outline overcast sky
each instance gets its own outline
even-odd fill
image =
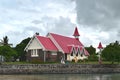
[[[92,45],[96,47],[100,41],[103,45],[104,46],[108,44],[117,40],[120,41],[120,0],[0,0],[0,39],[7,35],[9,39],[9,43],[13,43],[15,45],[14,46],[19,43],[24,39],[28,37],[32,37],[35,33],[35,32],[39,32],[41,36],[46,36],[47,33],[50,32],[72,37],[74,30],[74,29],[77,25],[80,35],[80,40],[85,46],[89,46]]]

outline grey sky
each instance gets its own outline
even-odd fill
[[[120,9],[119,11],[120,5],[120,0],[76,0],[76,6],[77,16],[77,20],[78,24],[83,25],[85,29],[86,28],[91,28],[95,35],[95,33],[97,33],[101,34],[102,31],[104,34],[100,36],[98,34],[97,40],[99,40],[104,43],[108,43],[112,42],[116,40],[120,40]]]
[[[0,3],[0,36],[1,40],[6,34],[9,38],[9,41],[15,45],[19,43],[20,43],[20,41],[28,37],[29,37],[33,36],[35,32],[39,32],[41,34],[40,35],[44,36],[49,32],[57,33],[63,35],[72,37],[73,32],[75,27],[77,26],[79,30],[81,36],[80,37],[81,42],[86,46],[94,45],[96,47],[100,41],[101,42],[102,42],[104,46],[107,44],[116,40],[118,40],[120,41],[120,10],[119,11],[120,0],[1,0]]]

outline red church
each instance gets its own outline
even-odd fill
[[[73,38],[57,34],[53,33],[48,33],[46,37],[38,35],[39,34],[34,35],[29,42],[25,49],[25,50],[27,53],[27,61],[34,61],[36,60],[42,62],[57,62],[59,61],[60,63],[61,59],[61,58],[66,61],[70,61],[75,60],[75,61],[87,59],[89,55],[89,53],[85,49],[82,43],[80,42],[79,37],[80,35],[76,26],[73,36],[74,36]]]

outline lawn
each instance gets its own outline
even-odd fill
[[[37,63],[39,62],[36,63],[26,62],[4,62],[1,64],[62,64],[59,62],[44,62],[46,63],[42,62]],[[99,64],[98,61],[88,61],[84,62],[76,62],[78,63],[72,62],[66,62],[66,64]],[[102,64],[112,64],[112,62],[107,61],[103,61]],[[120,63],[116,62],[113,63],[116,64],[120,64]]]

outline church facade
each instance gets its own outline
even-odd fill
[[[83,44],[80,42],[79,37],[80,36],[78,30],[76,26],[73,36],[74,36],[74,38],[68,37],[66,36],[53,33],[48,33],[46,37],[38,35],[39,34],[34,35],[29,42],[24,50],[27,52],[26,57],[27,57],[27,61],[31,62],[32,61],[47,62],[57,62],[61,61],[61,59],[65,60],[66,61],[70,61],[75,60],[77,62],[79,60],[83,60],[88,58],[89,54],[86,49],[85,49]]]

